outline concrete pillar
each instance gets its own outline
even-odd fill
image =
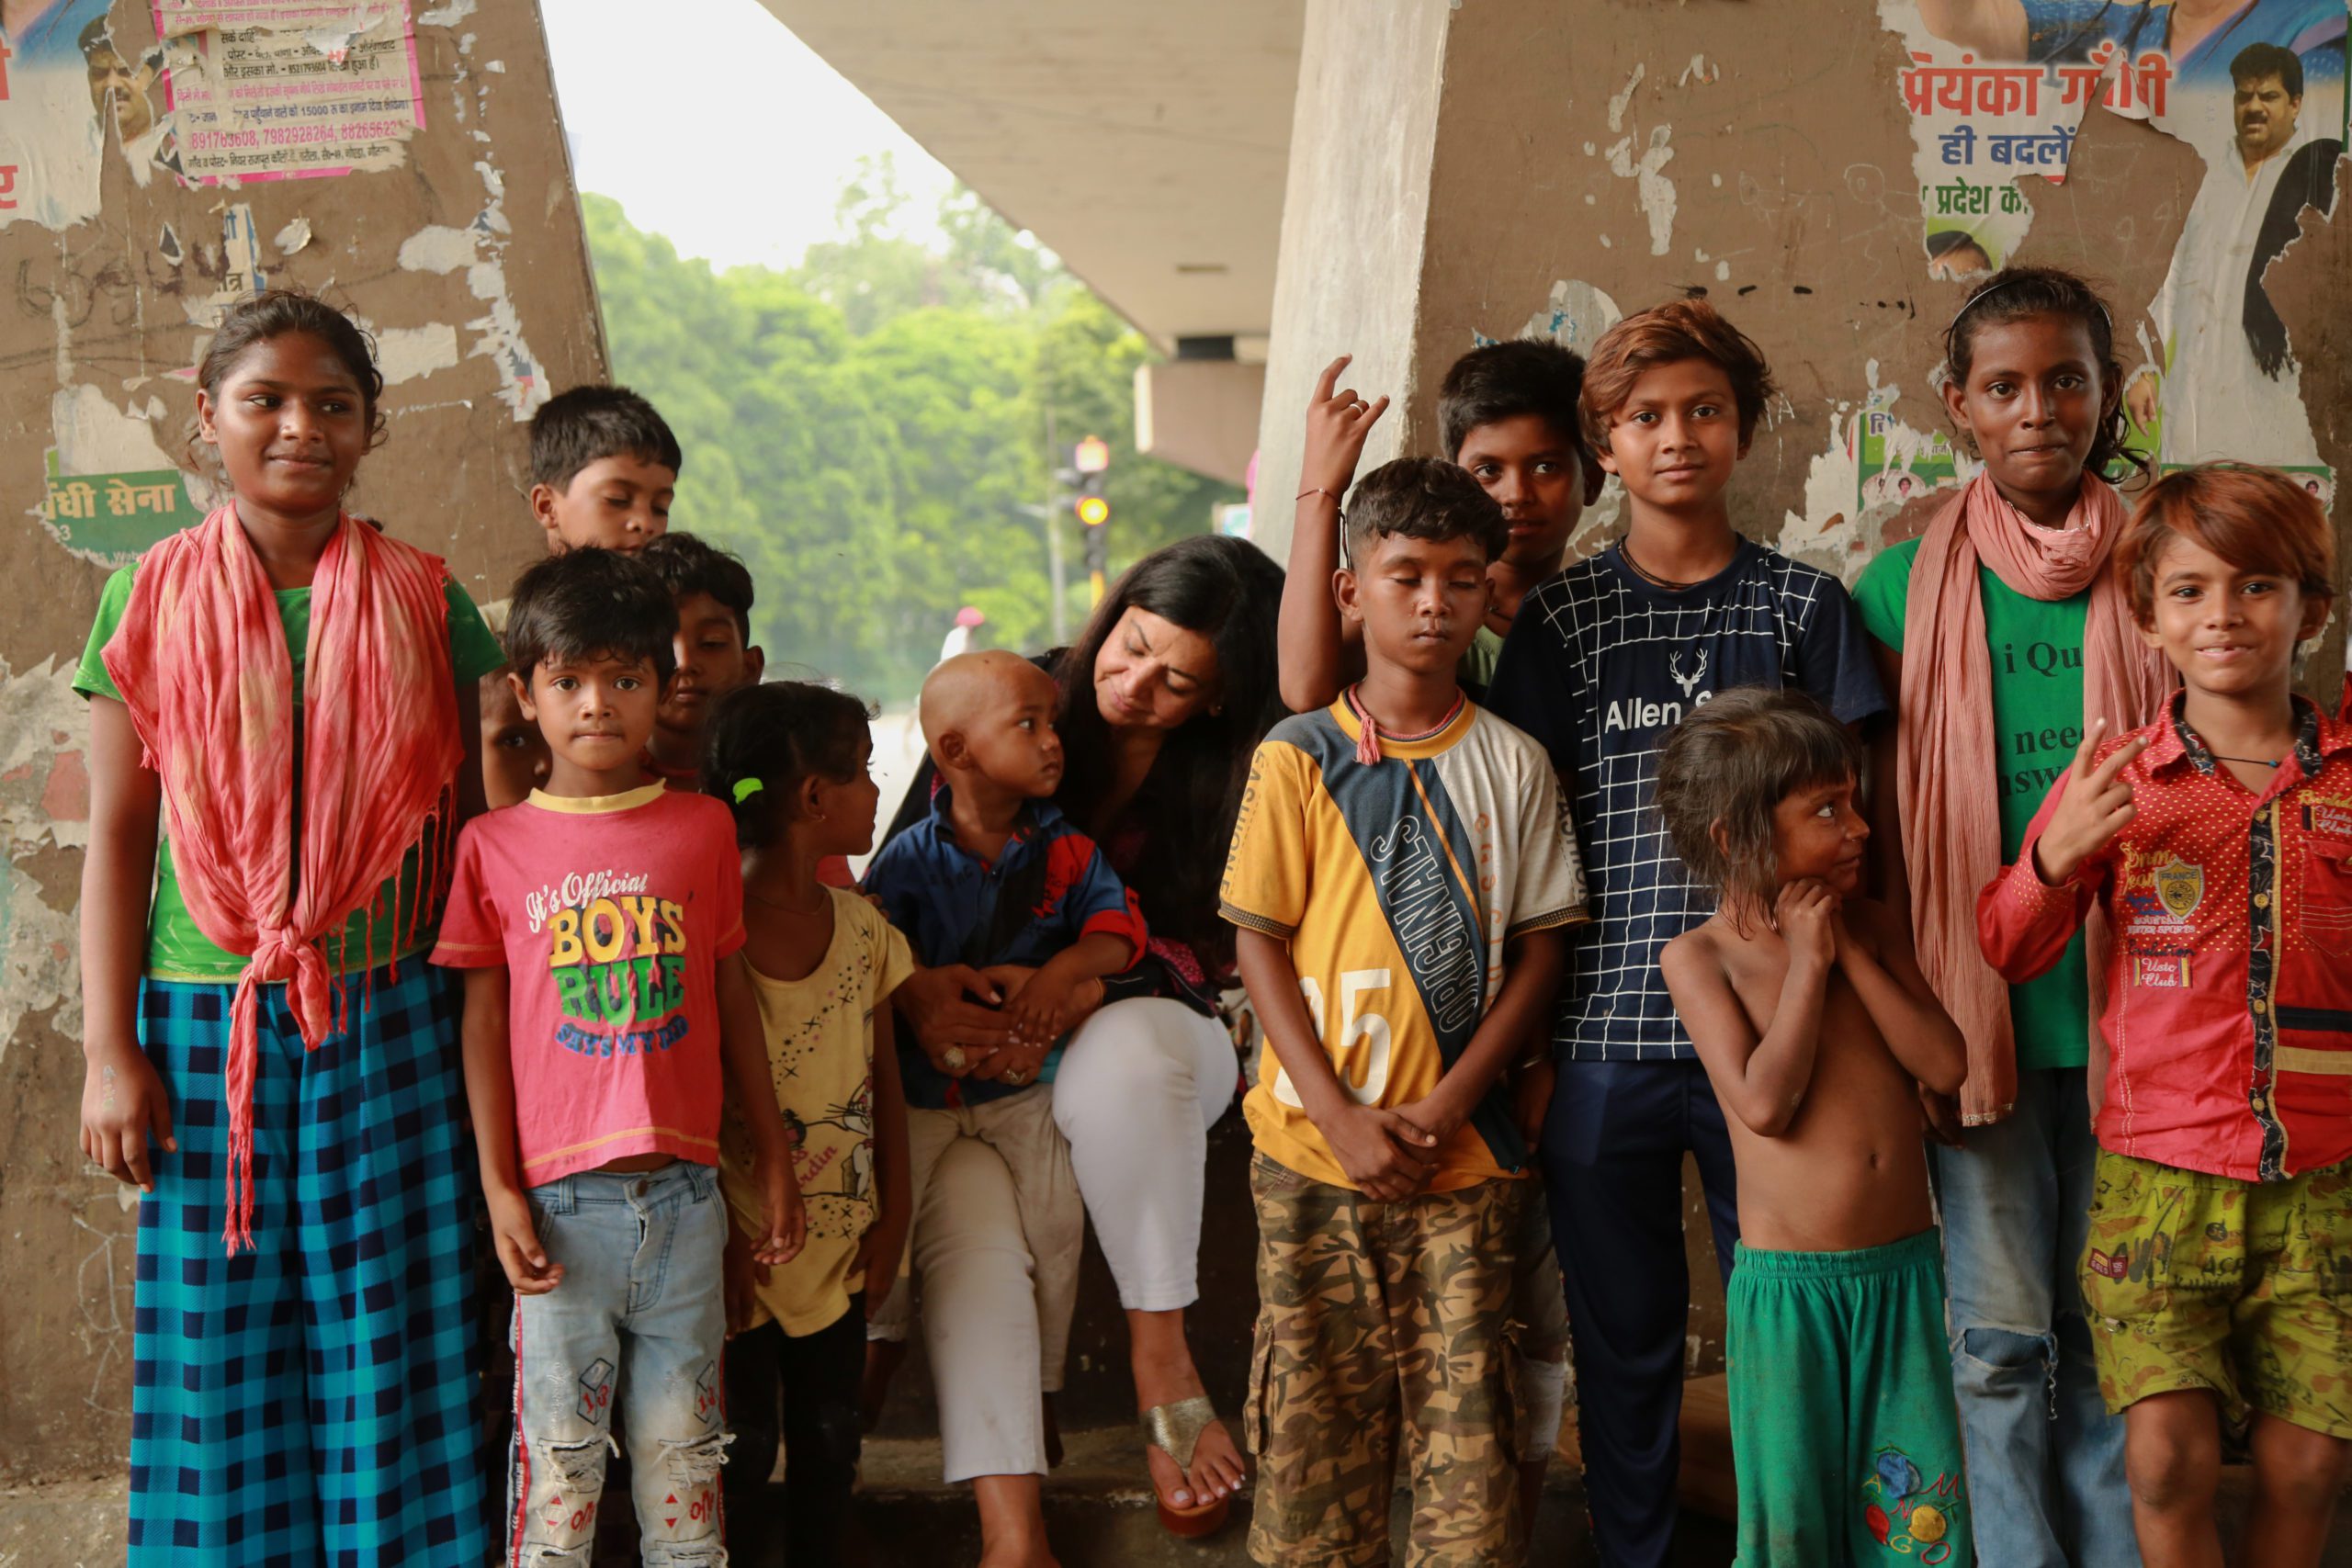
[[[529,513],[526,421],[549,391],[604,376],[603,341],[538,12],[533,4],[391,6],[382,26],[208,40],[242,86],[274,87],[273,110],[307,105],[288,119],[203,121],[193,47],[158,39],[154,7],[76,0],[51,12],[63,32],[15,37],[0,66],[0,264],[15,299],[0,327],[0,547],[12,589],[0,607],[0,1272],[9,1294],[0,1348],[0,1475],[14,1483],[120,1472],[128,1447],[136,1193],[99,1173],[75,1148],[84,1076],[76,912],[89,814],[85,716],[71,682],[107,573],[214,502],[185,445],[193,423],[192,372],[225,303],[271,286],[298,285],[355,311],[375,337],[385,379],[386,446],[364,461],[348,505],[439,555],[479,600],[502,597],[516,569],[544,548]],[[346,112],[313,101],[331,80],[375,100]],[[222,8],[180,6],[164,18],[176,31]],[[322,73],[321,50],[346,45],[342,73]],[[414,12],[413,55],[401,31],[403,9]]]
[[[1432,158],[1439,133],[1441,73],[1452,12],[1435,0],[1372,6],[1313,0],[1304,30],[1263,403],[1252,536],[1279,559],[1286,547],[1298,473],[1306,396],[1324,365],[1341,352],[1353,352],[1351,385],[1403,392],[1411,385],[1432,193]],[[1374,431],[1364,457],[1367,467],[1397,455],[1407,420],[1393,412]]]

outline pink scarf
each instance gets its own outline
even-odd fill
[[[314,574],[306,658],[299,880],[294,872],[295,711],[291,664],[273,590],[232,505],[219,508],[201,524],[162,541],[143,557],[124,616],[102,657],[133,719],[148,766],[159,774],[180,889],[198,928],[220,949],[250,958],[233,993],[226,1082],[230,1116],[227,1247],[251,1247],[252,1097],[257,1053],[256,987],[281,983],[306,1048],[344,1024],[321,941],[369,905],[435,821],[447,822],[461,748],[448,647],[444,562],[345,515],[327,543]],[[432,902],[430,877],[406,913],[413,929]]]
[[[1997,796],[1984,785],[1996,755],[1991,664],[1979,580],[1980,559],[2013,592],[2048,603],[2090,590],[2084,636],[2085,724],[2105,716],[2109,739],[2154,720],[2173,682],[2169,667],[2139,639],[2127,596],[2106,567],[2126,516],[2118,492],[2097,476],[2086,475],[2065,529],[2035,525],[2000,496],[1987,473],[1980,473],[1929,524],[1909,578],[1898,719],[1897,795],[1915,937],[1923,972],[1968,1041],[1969,1071],[1961,1094],[1964,1122],[1998,1121],[2014,1105],[2018,1069],[2007,987],[1981,955],[1973,919],[1976,892],[2003,869]],[[2087,940],[2093,1019],[2104,1010],[2103,980],[2109,937],[2102,917],[2094,914]],[[2093,1093],[2104,1080],[2104,1043],[2095,1025],[2091,1038]]]

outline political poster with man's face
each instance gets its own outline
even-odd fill
[[[1921,267],[1936,279],[1977,280],[2017,258],[2033,218],[2030,196],[2065,181],[2087,115],[2105,111],[2142,120],[2195,149],[2205,171],[2147,318],[2115,321],[2113,338],[2136,446],[2167,467],[2230,457],[2324,475],[2301,396],[2293,344],[2262,283],[2265,268],[2296,240],[2305,209],[2330,209],[2346,139],[2346,0],[2174,0],[2170,5],[2128,0],[1879,0],[1882,22],[1905,37],[1906,60],[1896,85],[1911,120],[1921,198]]]

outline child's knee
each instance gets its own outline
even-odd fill
[[[817,1401],[807,1411],[792,1413],[786,1423],[785,1444],[788,1464],[808,1462],[828,1466],[855,1467],[862,1455],[862,1439],[859,1414],[854,1402],[827,1398]]]
[[[587,1568],[605,1488],[607,1461],[614,1445],[609,1435],[592,1428],[585,1437],[525,1435],[522,1456],[527,1479],[520,1562],[527,1568]]]
[[[2274,1419],[2266,1419],[2254,1445],[2257,1483],[2267,1503],[2303,1511],[2330,1508],[2346,1483],[2347,1469],[2352,1469],[2352,1442]]]
[[[2161,1419],[2143,1418],[2131,1421],[2127,1430],[2126,1461],[2127,1481],[2135,1504],[2159,1513],[2211,1505],[2217,1487],[2221,1458],[2218,1426],[2208,1410],[2183,1410]]]

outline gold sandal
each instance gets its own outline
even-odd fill
[[[1209,1398],[1195,1396],[1156,1406],[1145,1412],[1140,1419],[1148,1447],[1158,1448],[1178,1466],[1184,1484],[1189,1486],[1190,1469],[1199,1437],[1207,1427],[1218,1421]],[[1219,1497],[1182,1509],[1172,1507],[1154,1486],[1154,1495],[1160,1524],[1171,1534],[1182,1539],[1195,1539],[1213,1533],[1224,1525],[1229,1514],[1229,1498]]]

